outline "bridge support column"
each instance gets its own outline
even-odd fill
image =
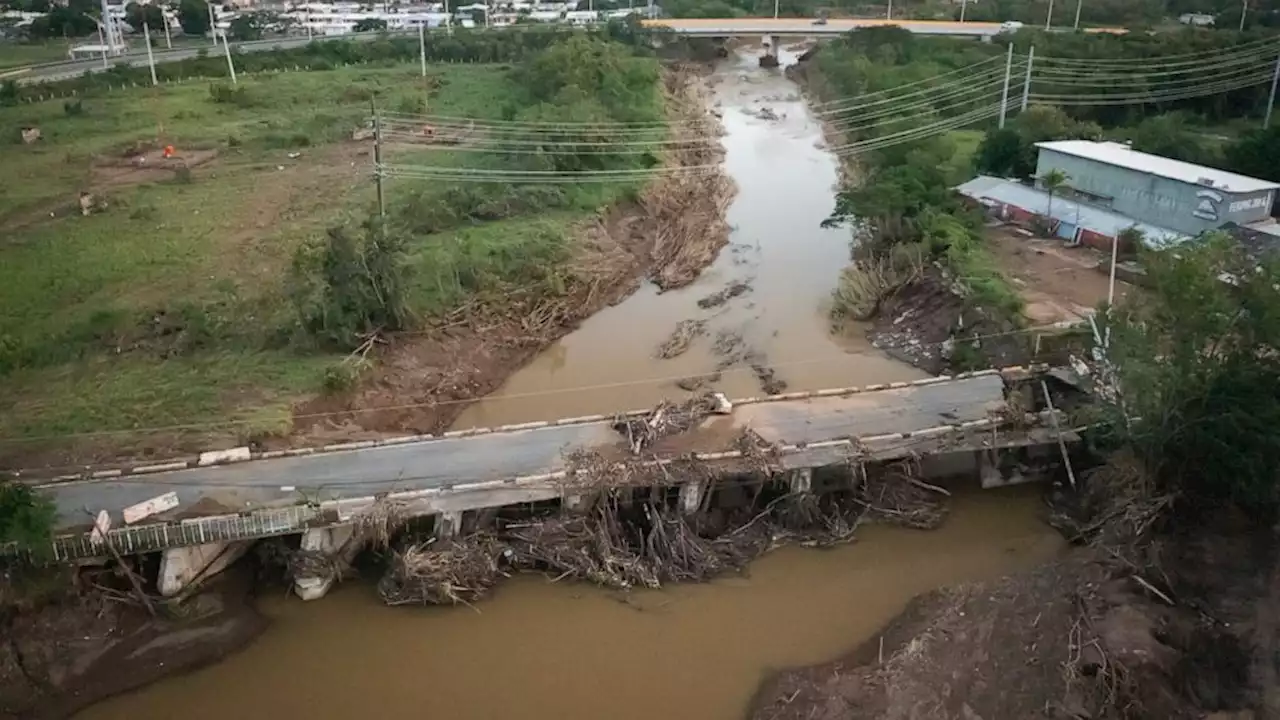
[[[452,511],[450,512],[443,512],[436,516],[435,523],[435,537],[438,539],[448,539],[456,537],[460,534],[462,527],[463,511]]]
[[[708,488],[708,483],[705,481],[696,481],[682,484],[679,489],[679,501],[680,509],[683,514],[694,514],[701,508],[704,496]]]
[[[319,553],[334,560],[323,574],[315,576],[303,576],[294,578],[294,592],[304,601],[314,600],[324,597],[338,579],[338,573],[353,560],[359,545],[354,539],[354,527],[350,525],[341,525],[332,527],[308,529],[302,536],[300,549],[305,552]]]
[[[200,584],[225,569],[241,557],[252,544],[248,541],[238,541],[225,543],[213,543],[201,545],[168,549],[163,552],[157,584],[161,595],[165,597],[173,597],[190,588]]]
[[[759,59],[759,63],[761,67],[779,67],[778,51],[779,37],[775,35],[764,35],[762,43],[766,52]]]
[[[806,494],[812,492],[813,469],[809,468],[805,468],[799,470],[793,471],[789,480],[790,490],[791,494]]]

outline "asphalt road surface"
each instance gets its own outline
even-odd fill
[[[113,480],[77,481],[46,486],[58,505],[60,526],[84,524],[88,511],[106,509],[112,512],[170,491],[177,493],[183,508],[206,496],[231,509],[247,509],[292,502],[303,497],[312,500],[365,497],[381,492],[411,490],[497,480],[564,470],[566,454],[580,449],[622,448],[622,438],[605,421],[429,441],[307,456],[253,461]],[[834,397],[737,405],[730,416],[711,416],[695,431],[671,438],[653,449],[660,456],[730,450],[741,429],[750,428],[768,442],[785,446],[909,431],[988,418],[989,412],[1003,406],[1003,379],[994,374],[947,382]]]

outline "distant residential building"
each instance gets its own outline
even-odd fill
[[[1122,143],[1070,140],[1036,143],[1039,149],[1036,176],[1042,179],[1050,170],[1059,170],[1066,174],[1069,193],[1099,207],[1104,207],[1140,221],[1190,235],[1197,235],[1230,222],[1243,225],[1269,220],[1276,190],[1280,184],[1137,151]]]

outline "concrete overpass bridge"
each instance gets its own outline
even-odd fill
[[[1056,458],[1060,442],[1079,439],[1048,412],[1027,414],[1029,392],[1048,369],[1018,367],[858,388],[839,388],[742,399],[635,455],[617,422],[648,417],[652,410],[449,432],[439,436],[409,436],[320,447],[253,452],[246,446],[147,466],[119,467],[32,482],[54,499],[63,533],[54,539],[53,554],[58,561],[81,561],[108,556],[108,542],[120,555],[165,552],[160,588],[175,593],[215,562],[241,552],[255,539],[301,533],[304,547],[335,549],[373,507],[393,503],[402,516],[436,516],[436,527],[457,530],[466,512],[548,500],[572,505],[592,490],[576,483],[571,454],[586,452],[615,464],[638,484],[679,485],[681,501],[696,507],[707,483],[681,476],[678,464],[692,461],[717,473],[743,472],[754,451],[741,445],[745,433],[769,452],[771,470],[784,475],[797,493],[809,491],[813,468],[850,463],[878,464],[913,456],[935,462],[935,474],[980,473],[986,485],[1008,484],[999,455],[1010,449],[1031,447]],[[106,533],[79,531],[104,512],[111,521]],[[162,511],[139,518],[142,507]]]
[[[918,34],[990,38],[1002,31],[1000,23],[869,19],[830,19],[824,25],[812,18],[727,18],[723,19],[660,19],[643,21],[646,26],[666,28],[677,34],[696,37],[722,38],[754,35],[776,37],[829,37],[868,27],[897,26]],[[35,84],[75,78],[84,74],[100,72],[115,66],[143,66],[147,64],[146,50],[115,57],[45,63],[0,71],[0,80],[13,80],[20,84]],[[232,50],[237,53],[260,52],[304,46],[313,40],[306,37],[283,37],[264,40],[233,43]],[[189,46],[170,50],[154,48],[155,63],[166,63],[197,57],[201,51],[216,54],[219,48]],[[386,36],[417,36],[416,30],[352,33],[339,36],[317,37],[316,40],[362,42]],[[483,31],[517,32],[529,26],[511,26]],[[1115,28],[1085,29],[1089,32],[1117,33],[1125,31]],[[446,30],[433,27],[431,34],[444,34]]]

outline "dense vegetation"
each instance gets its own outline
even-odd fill
[[[1280,266],[1274,256],[1252,256],[1230,237],[1211,234],[1175,252],[1148,252],[1142,259],[1150,281],[1151,296],[1116,308],[1109,314],[1114,341],[1110,357],[1115,362],[1122,401],[1111,421],[1117,437],[1133,451],[1159,484],[1152,492],[1173,494],[1189,502],[1191,511],[1207,511],[1226,502],[1240,506],[1270,522],[1280,506],[1280,490],[1275,469],[1280,460],[1280,437],[1274,430],[1280,420],[1280,359],[1273,350],[1280,345]]]
[[[854,270],[847,272],[835,310],[856,316],[875,304],[866,299],[888,291],[919,271],[918,259],[931,259],[949,270],[977,304],[1012,318],[1020,311],[1017,296],[988,261],[983,250],[981,218],[961,207],[952,188],[978,172],[1026,179],[1035,173],[1036,142],[1072,138],[1128,140],[1141,150],[1223,167],[1267,178],[1279,178],[1280,132],[1253,129],[1222,134],[1225,127],[1260,115],[1266,101],[1267,86],[1166,102],[1113,105],[1074,104],[1063,108],[1035,104],[1022,113],[1014,105],[1007,127],[998,130],[991,120],[972,122],[965,118],[999,103],[999,68],[979,71],[969,67],[1002,54],[999,43],[988,45],[917,36],[891,27],[858,31],[820,48],[804,69],[810,88],[824,101],[863,96],[875,112],[838,102],[827,112],[829,126],[845,135],[840,151],[855,158],[857,182],[839,193],[835,220],[854,220],[858,239]],[[1186,32],[1147,36],[1110,37],[1023,32],[1010,39],[1021,53],[1034,41],[1038,57],[1077,59],[1127,59],[1157,68],[1162,57],[1197,52],[1227,52],[1245,39],[1233,33]],[[1071,79],[1086,84],[1057,87],[1033,78],[1032,94],[1107,93],[1117,71],[1107,70],[1090,86],[1092,76]],[[1010,95],[1020,95],[1020,81]]]

